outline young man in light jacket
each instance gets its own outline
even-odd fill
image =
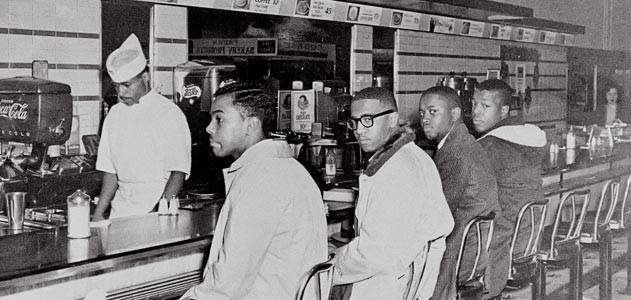
[[[226,200],[222,208],[214,234],[203,281],[200,285],[191,288],[181,299],[244,300],[293,300],[298,289],[301,276],[314,265],[327,260],[327,230],[323,204],[319,189],[310,175],[292,156],[292,152],[286,141],[267,139],[268,133],[276,127],[275,102],[258,86],[238,82],[219,89],[211,110],[211,122],[207,129],[213,153],[219,157],[231,156],[236,160],[224,172],[226,191]]]
[[[412,292],[416,291],[417,299],[429,299],[432,295],[445,246],[445,238],[451,231],[454,223],[442,190],[440,177],[432,159],[413,143],[415,136],[412,130],[406,127],[400,128],[396,102],[391,91],[383,88],[366,88],[355,95],[351,105],[351,119],[348,125],[354,132],[362,150],[375,153],[370,160],[365,173],[359,178],[359,195],[355,210],[356,222],[355,226],[356,236],[350,243],[336,250],[334,284],[352,284],[350,300],[364,300],[403,299],[414,273],[419,273],[424,268],[423,277],[411,286]]]

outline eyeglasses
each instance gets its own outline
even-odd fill
[[[352,130],[357,130],[357,125],[359,120],[363,127],[368,128],[372,127],[374,124],[374,119],[378,117],[386,115],[394,112],[394,110],[388,110],[383,112],[375,114],[366,114],[362,115],[358,118],[356,118],[350,117],[350,119],[347,123],[347,127]]]

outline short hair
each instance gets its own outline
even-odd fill
[[[352,100],[352,102],[363,100],[371,99],[378,100],[382,106],[384,106],[395,111],[398,111],[398,107],[392,91],[386,88],[380,87],[369,87],[363,89],[356,93]]]
[[[510,105],[510,100],[514,92],[514,91],[507,83],[502,80],[496,79],[490,79],[481,82],[477,85],[476,89],[480,91],[496,92],[500,100],[501,106],[506,106]]]
[[[236,81],[220,88],[214,93],[215,97],[230,94],[234,94],[233,101],[234,108],[241,113],[242,117],[256,117],[262,122],[262,130],[265,136],[269,136],[269,133],[276,130],[276,124],[277,104],[266,92],[259,84],[248,81]]]
[[[455,90],[449,87],[445,86],[435,86],[428,89],[422,94],[421,99],[422,99],[431,95],[436,95],[440,97],[447,102],[449,109],[458,108],[462,108],[461,101]]]

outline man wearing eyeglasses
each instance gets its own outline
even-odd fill
[[[439,174],[430,157],[414,144],[415,135],[409,127],[399,127],[398,109],[392,92],[383,88],[366,88],[355,95],[351,104],[351,119],[347,125],[353,130],[362,150],[373,154],[364,173],[359,177],[359,194],[355,211],[356,221],[355,225],[356,237],[348,244],[336,250],[334,284],[353,284],[349,299],[366,300],[401,299],[409,287],[421,299],[429,299],[433,291],[441,258],[445,247],[445,239],[453,227],[453,220],[442,191]],[[413,275],[423,273],[421,280],[411,283]],[[427,263],[423,271],[423,263],[427,257]]]
[[[438,143],[436,154],[434,160],[440,175],[444,192],[455,222],[454,230],[447,239],[447,246],[441,263],[440,272],[432,299],[454,299],[457,294],[457,283],[464,283],[471,273],[475,262],[477,246],[477,238],[474,231],[470,231],[465,244],[465,250],[458,275],[456,273],[458,253],[466,224],[475,217],[485,215],[499,210],[496,179],[486,152],[470,133],[464,124],[461,115],[462,111],[459,97],[453,89],[443,86],[428,88],[422,95],[420,105],[420,114],[422,127],[427,138]],[[475,274],[483,274],[487,264],[488,256],[486,252],[482,254]]]

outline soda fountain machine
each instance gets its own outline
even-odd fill
[[[27,161],[27,170],[28,174],[40,176],[50,174],[46,164],[46,156],[49,145],[58,145],[64,143],[70,136],[72,121],[72,101],[70,86],[62,83],[31,77],[15,77],[0,80],[0,142],[17,142],[32,145],[31,157]]]
[[[28,193],[27,206],[46,206],[60,203],[65,205],[66,197],[76,189],[81,188],[94,195],[100,190],[101,176],[88,161],[79,155],[72,157],[66,156],[52,159],[47,155],[49,146],[63,144],[71,135],[73,106],[70,86],[63,83],[32,77],[0,78],[0,140],[7,150],[7,145],[24,145],[24,149],[31,149],[30,154],[27,150],[18,156],[10,154],[8,150],[4,153],[4,161],[0,166],[0,197],[3,191],[22,191]],[[68,167],[64,172],[58,166],[71,164],[75,164],[73,168]],[[76,158],[86,163],[77,163],[71,159]]]

